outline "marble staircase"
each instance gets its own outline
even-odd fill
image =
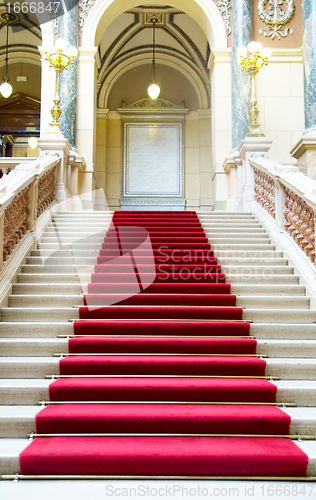
[[[72,324],[69,320],[78,318],[78,306],[83,304],[82,282],[88,282],[100,246],[111,219],[110,212],[61,212],[56,214],[46,228],[37,249],[31,251],[21,269],[8,300],[8,306],[1,309],[0,334],[0,469],[0,474],[14,474],[19,471],[18,454],[28,445],[27,434],[35,430],[35,415],[40,410],[39,401],[48,399],[48,385],[52,382],[44,377],[48,374],[58,374],[59,358],[54,354],[67,352],[67,339],[58,336],[72,334]],[[276,250],[273,241],[258,219],[250,213],[200,212],[199,217],[227,279],[232,285],[232,293],[237,295],[237,305],[244,308],[244,319],[251,322],[251,333],[258,341],[258,352],[266,356],[267,367],[266,374],[279,379],[274,381],[277,386],[277,402],[295,403],[295,407],[283,408],[292,417],[291,434],[316,435],[316,320],[316,310],[310,309],[310,300],[293,267],[289,266],[282,252]],[[310,456],[308,475],[316,477],[316,441],[306,440],[297,443]],[[66,250],[55,254],[58,247],[72,243],[73,249],[71,260]]]

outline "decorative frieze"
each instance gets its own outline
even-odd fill
[[[38,216],[47,208],[51,205],[55,198],[55,190],[56,186],[55,173],[56,166],[40,177],[38,183],[38,191],[37,214]]]
[[[275,219],[275,185],[273,179],[269,176],[257,169],[254,169],[255,175],[255,183],[254,187],[255,193],[254,199]]]
[[[297,195],[285,187],[285,191],[287,196],[285,203],[286,209],[284,213],[286,221],[284,225],[285,229],[311,260],[314,264],[315,260],[315,214],[311,207]]]
[[[265,28],[260,29],[258,32],[266,37],[270,37],[272,40],[276,38],[279,40],[293,34],[293,30],[290,28],[286,28],[283,32],[284,26],[294,17],[295,9],[294,0],[268,0],[258,0],[257,9],[258,15],[263,22],[269,26],[268,32]],[[266,4],[269,3],[269,7],[266,11]]]
[[[30,186],[24,189],[16,196],[5,210],[4,215],[4,224],[3,247],[3,261],[5,261],[17,244],[27,232],[29,228],[28,217],[30,212],[29,207],[29,195],[28,197]]]

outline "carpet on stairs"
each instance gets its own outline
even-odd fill
[[[73,323],[73,337],[68,340],[69,354],[60,358],[58,379],[49,384],[50,403],[36,415],[36,431],[39,435],[20,455],[21,474],[52,475],[188,476],[297,477],[306,476],[308,456],[289,437],[290,417],[275,404],[277,387],[265,377],[266,362],[257,354],[257,341],[251,337],[250,324],[242,320],[243,309],[239,308],[199,220],[196,212],[115,212],[98,257],[78,320]]]

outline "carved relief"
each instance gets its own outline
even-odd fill
[[[231,33],[230,20],[230,16],[231,4],[230,0],[215,0],[216,4],[220,11],[224,20],[227,35],[228,37]]]
[[[268,0],[258,0],[257,11],[260,18],[263,22],[269,26],[268,32],[265,28],[259,30],[259,33],[264,35],[265,37],[269,37],[273,40],[275,38],[280,39],[293,34],[293,30],[287,27],[283,32],[284,25],[290,21],[294,17],[295,9],[294,0],[269,0],[269,9],[266,11],[266,5]],[[287,9],[282,10],[285,6]]]
[[[275,187],[273,179],[269,176],[256,169],[255,170],[255,184],[254,188],[255,192],[255,200],[275,219]]]
[[[295,241],[311,260],[314,264],[315,260],[315,217],[314,212],[311,207],[297,195],[285,187],[285,191],[287,196],[285,203],[286,209],[284,213],[286,221],[284,225],[285,229]]]
[[[51,205],[55,198],[55,189],[56,185],[55,176],[55,167],[54,167],[43,175],[40,178],[38,182],[38,194],[37,211],[37,215],[39,215],[47,208]]]
[[[6,261],[7,258],[11,253],[14,248],[28,230],[29,229],[28,218],[30,212],[29,207],[29,199],[28,195],[30,187],[28,186],[17,195],[6,209],[4,213],[4,226],[3,249],[3,261]]]

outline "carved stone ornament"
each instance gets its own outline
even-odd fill
[[[4,215],[4,225],[3,248],[3,261],[6,261],[7,258],[11,253],[14,248],[26,233],[29,228],[28,217],[30,213],[29,206],[29,197],[28,195],[30,187],[30,186],[24,189],[16,196],[5,210]]]
[[[79,30],[81,33],[87,16],[92,6],[94,5],[95,1],[96,0],[79,0]]]
[[[230,0],[215,0],[216,4],[219,9],[222,16],[223,17],[227,35],[228,37],[231,33],[230,20],[230,16],[231,4]]]
[[[38,183],[38,191],[37,214],[38,216],[47,208],[51,205],[55,198],[55,190],[56,186],[55,175],[55,171],[56,167],[54,167],[40,177]]]
[[[285,203],[286,208],[284,212],[285,219],[286,221],[284,225],[285,229],[310,259],[315,264],[315,214],[311,207],[297,195],[285,187],[285,191],[287,196]]]
[[[255,170],[255,187],[254,185],[255,194],[254,199],[275,219],[275,188],[273,179],[269,176],[256,169]]]
[[[276,38],[279,40],[293,34],[293,29],[287,28],[283,31],[285,25],[293,18],[295,11],[295,7],[294,0],[258,0],[257,11],[260,18],[263,22],[269,26],[268,32],[264,27],[258,31],[266,37],[270,37],[272,40]],[[267,2],[269,5],[269,10],[266,9]]]
[[[124,103],[122,103],[122,107],[125,108],[125,107],[129,109],[136,108],[162,108],[179,109],[183,109],[184,107],[177,106],[177,105],[170,102],[164,99],[158,99],[154,100],[154,101],[148,98],[145,98],[140,100],[129,105],[124,105]]]

